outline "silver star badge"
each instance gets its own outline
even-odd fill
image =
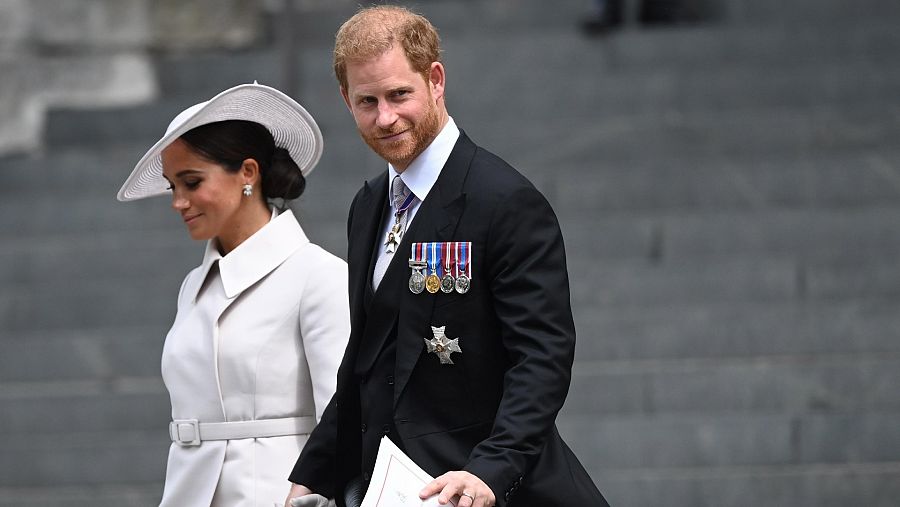
[[[426,338],[424,340],[426,344],[428,353],[435,353],[439,358],[441,364],[455,364],[450,357],[451,353],[456,352],[462,353],[462,351],[458,343],[458,338],[450,340],[445,334],[445,326],[436,327],[431,326],[434,337],[430,340]]]

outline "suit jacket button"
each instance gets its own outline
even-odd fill
[[[382,430],[383,434],[386,435],[390,432],[390,427],[388,424],[384,424],[386,425],[383,425]]]
[[[361,432],[364,433],[367,431],[367,426],[364,422],[361,426]]]
[[[387,383],[390,385],[393,385],[394,383],[394,376],[392,375],[388,375],[387,379]]]

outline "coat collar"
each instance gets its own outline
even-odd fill
[[[283,263],[286,259],[309,241],[303,230],[290,209],[278,214],[273,210],[273,219],[227,255],[222,256],[219,252],[214,239],[208,241],[196,284],[192,288],[191,300],[196,301],[199,290],[213,265],[217,261],[226,296],[231,300],[263,278]]]

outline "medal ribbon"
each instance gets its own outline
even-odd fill
[[[415,262],[424,262],[424,250],[423,243],[411,243],[411,260]]]
[[[404,202],[399,206],[395,212],[395,217],[398,222],[404,212],[408,210],[408,209],[416,198],[415,194],[410,191],[410,194],[406,198]]]
[[[462,271],[465,276],[471,278],[471,267],[469,261],[469,253],[471,246],[471,242],[459,242],[460,252],[460,258],[459,263]]]
[[[451,273],[451,265],[452,258],[450,253],[451,251],[451,247],[453,244],[449,242],[445,242],[441,244],[443,263],[443,271],[440,276],[442,277]]]
[[[438,242],[433,242],[425,244],[430,248],[430,257],[428,260],[428,266],[431,274],[437,274],[437,270],[440,265],[440,258],[441,250],[437,249]]]

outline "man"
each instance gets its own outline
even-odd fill
[[[455,124],[444,106],[445,76],[436,29],[424,18],[397,6],[380,6],[362,10],[340,27],[334,48],[334,65],[342,95],[365,142],[388,163],[388,171],[365,184],[353,200],[348,218],[351,336],[338,376],[338,390],[293,469],[291,498],[315,492],[343,503],[343,488],[357,477],[368,482],[382,436],[387,436],[436,479],[420,492],[422,499],[435,495],[443,505],[452,500],[460,507],[529,506],[592,507],[608,505],[578,461],[561,439],[554,422],[568,391],[575,340],[563,243],[557,220],[545,198],[523,177],[501,159],[474,144]]]

